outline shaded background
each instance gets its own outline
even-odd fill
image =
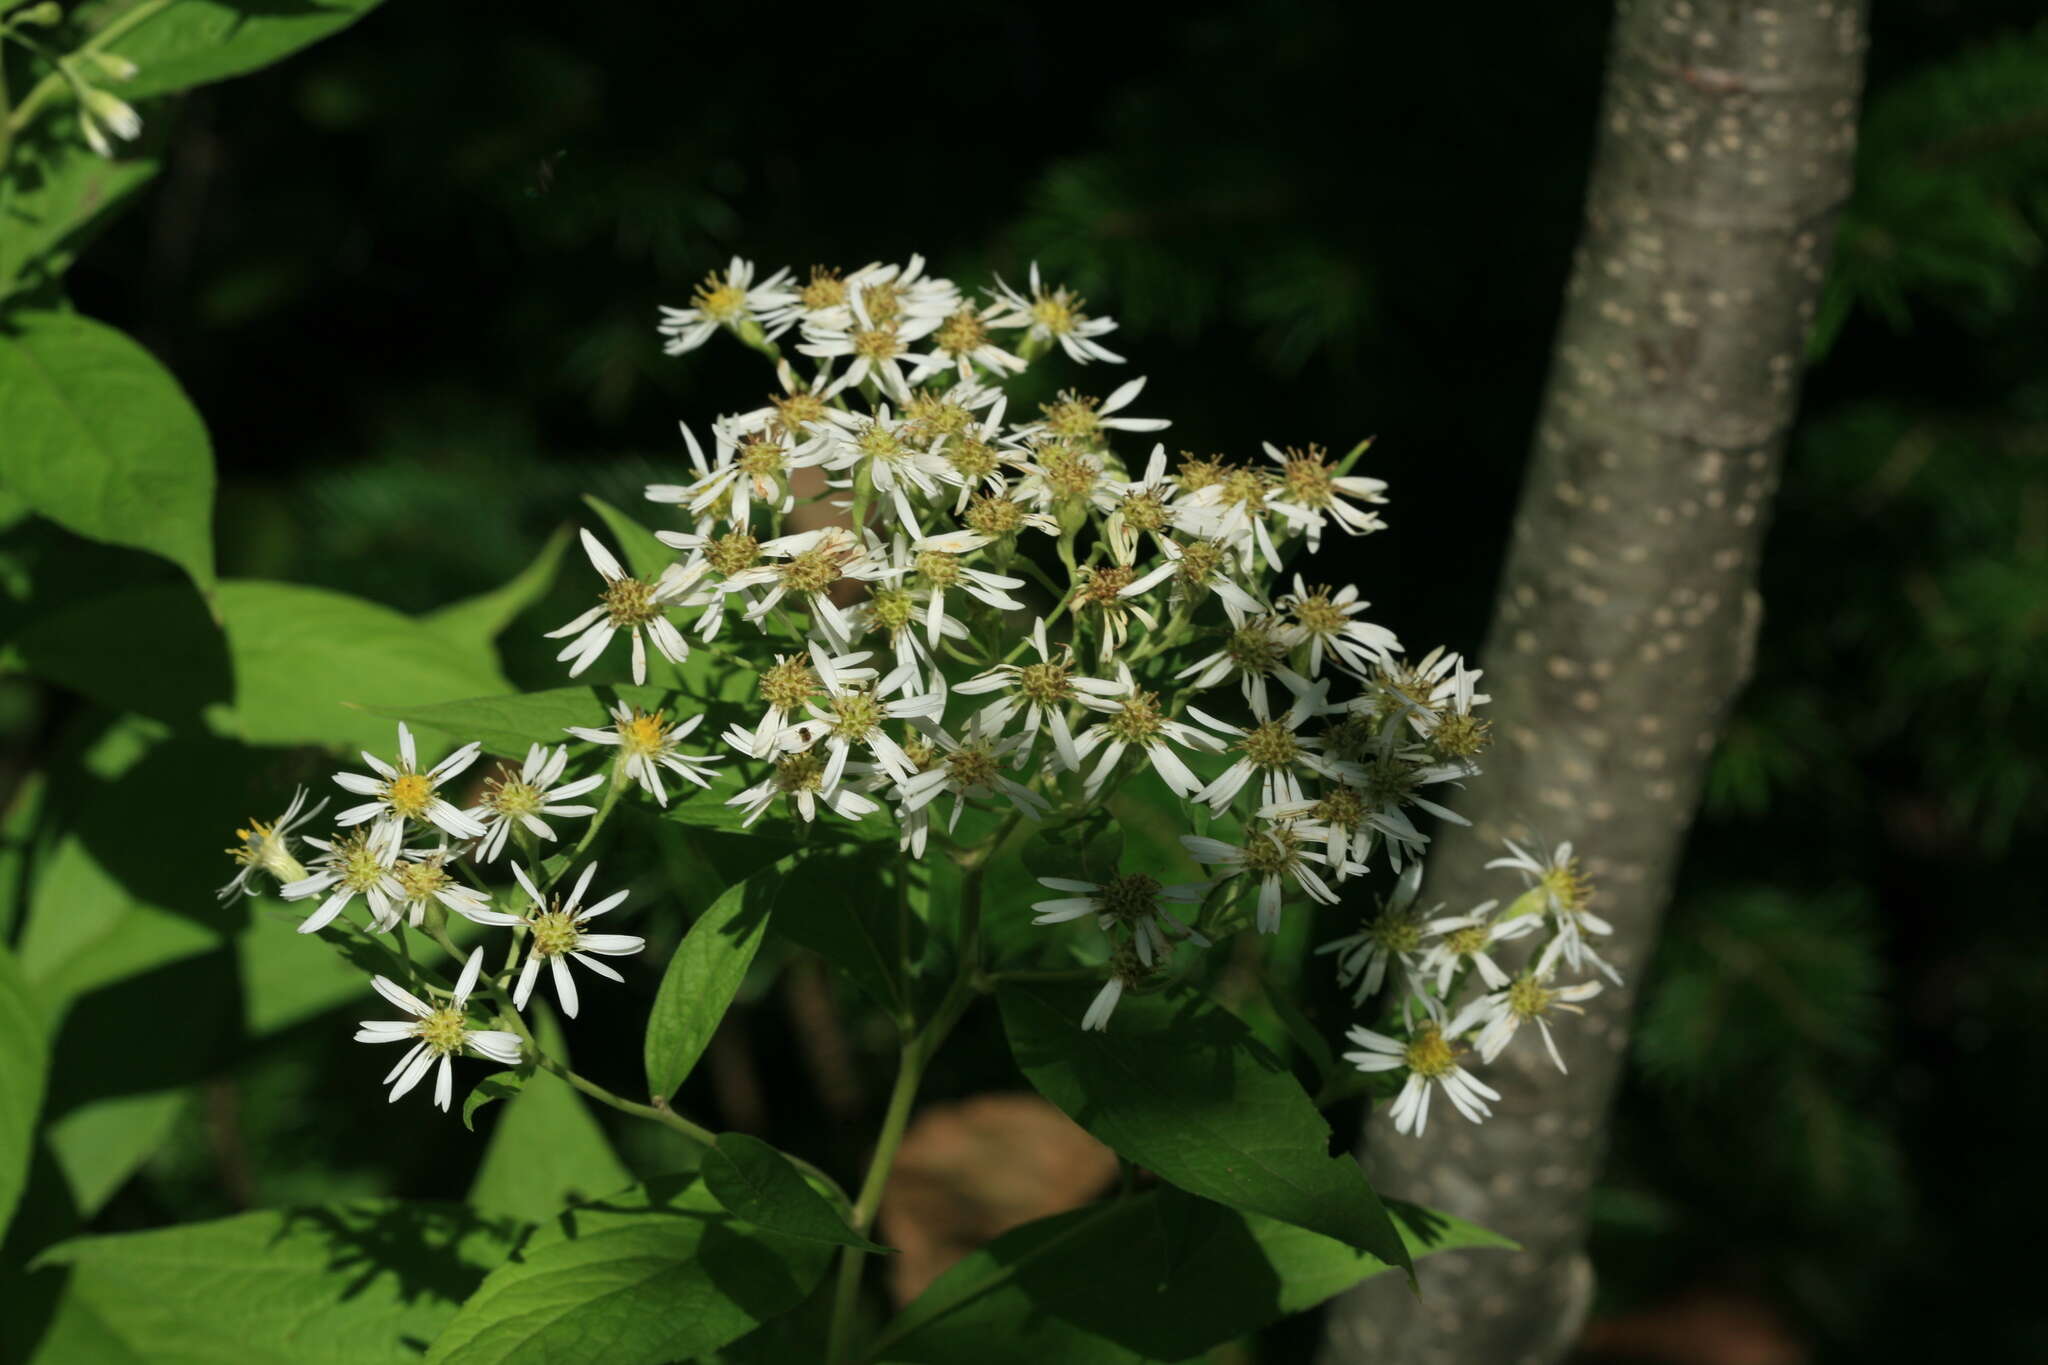
[[[221,572],[334,586],[416,612],[493,586],[523,567],[587,489],[624,503],[683,457],[673,424],[749,405],[764,376],[735,346],[663,358],[653,318],[735,250],[772,265],[853,264],[920,251],[963,280],[1042,263],[1124,322],[1119,347],[1151,381],[1139,410],[1174,416],[1170,446],[1248,455],[1260,439],[1343,447],[1376,432],[1367,469],[1392,483],[1391,531],[1325,556],[1411,645],[1479,646],[1579,214],[1606,20],[1594,5],[1490,10],[1483,32],[1441,7],[1189,6],[1171,27],[1094,7],[820,19],[742,8],[511,6],[476,12],[401,0],[274,71],[193,93],[178,112],[165,173],[69,275],[79,309],[135,333],[179,375],[212,429],[221,471]],[[2035,1024],[2048,939],[2029,853],[2040,846],[2048,673],[2048,38],[2031,3],[1899,0],[1876,7],[1863,154],[1763,570],[1767,610],[1757,676],[1721,749],[1646,1008],[1593,1226],[1602,1283],[1589,1357],[1681,1361],[1913,1359],[1950,1354],[1961,1332],[2006,1360],[2048,1356],[2025,1259],[2000,1253],[2031,1177],[2048,1051]],[[326,1020],[247,1047],[190,1045],[193,1092],[174,1139],[95,1224],[129,1228],[344,1192],[459,1192],[476,1140],[384,1119],[365,1087],[330,1083],[350,1045]],[[694,1099],[804,1152],[879,1100],[858,1022],[819,1063],[802,992],[748,1011],[749,1063]],[[73,702],[8,681],[0,697],[15,740],[48,751],[79,721]],[[533,629],[507,636],[508,673],[529,686],[557,676]],[[578,1050],[637,1050],[626,1005],[584,1023]],[[975,1068],[972,1020],[939,1095],[1015,1083]],[[1273,1333],[1257,1359],[1295,1360],[1313,1336],[1299,1325]],[[580,605],[575,583],[530,618],[550,625]]]

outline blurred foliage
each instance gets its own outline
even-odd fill
[[[1172,25],[1105,10],[953,11],[909,34],[886,22],[764,32],[758,12],[501,6],[490,17],[402,0],[280,69],[187,95],[162,143],[162,171],[70,270],[79,308],[139,336],[178,376],[211,427],[221,471],[220,570],[344,589],[414,614],[497,587],[526,565],[587,489],[621,506],[683,453],[672,422],[701,423],[747,361],[712,347],[682,366],[661,358],[652,319],[727,255],[850,264],[924,247],[950,272],[1019,274],[1037,257],[1126,323],[1117,339],[1188,447],[1243,450],[1260,437],[1347,446],[1366,433],[1397,501],[1359,576],[1388,624],[1470,648],[1482,630],[1576,224],[1602,56],[1599,8],[1497,10],[1482,31],[1437,12],[1193,5]],[[1858,183],[1813,341],[1816,361],[1767,552],[1759,671],[1723,745],[1647,1006],[1594,1232],[1607,1310],[1657,1304],[1704,1280],[1775,1300],[1823,1360],[1946,1358],[1967,1329],[1986,1359],[2042,1358],[2048,1339],[1995,1307],[1960,1327],[1943,1305],[2025,1303],[2025,1260],[1982,1254],[2002,1241],[2043,1108],[2023,1079],[2048,1065],[2033,1005],[2048,944],[2022,860],[2043,834],[2048,688],[2048,35],[2030,4],[1905,0],[1878,7]],[[326,1012],[256,1036],[230,1025],[204,1036],[154,1119],[168,1138],[115,1171],[94,1230],[145,1227],[266,1204],[464,1190],[483,1149],[452,1125],[391,1127],[356,1088],[326,1086],[347,1038]],[[862,1128],[833,1105],[880,1103],[873,1034],[856,1020],[840,1093],[819,1085],[793,1007],[743,995],[744,1066],[770,1069],[768,1127],[829,1145]],[[45,607],[81,589],[162,584],[167,570],[4,515],[0,559],[8,627],[31,579]],[[9,686],[0,699],[4,731],[45,763],[92,747],[109,718],[78,699]],[[934,1078],[938,1094],[1018,1084],[980,1012]],[[582,588],[562,583],[504,638],[506,676],[529,687],[556,677],[533,623],[567,618]],[[632,1055],[638,1002],[584,1022],[585,1056]],[[929,184],[914,202],[884,196],[861,169],[876,154],[923,168]],[[204,958],[157,983],[205,991],[248,965]],[[695,1076],[683,1099],[712,1113],[740,1080]],[[604,1115],[619,1156],[641,1175],[664,1167]],[[1325,1034],[1343,1006],[1316,981],[1306,1010]],[[36,797],[22,794],[9,839],[33,838]],[[1239,999],[1255,1026],[1283,1038],[1248,984]],[[1296,1324],[1268,1352],[1295,1359],[1310,1337]],[[56,1097],[84,1111],[111,1088]]]

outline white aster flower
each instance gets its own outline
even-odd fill
[[[759,327],[765,315],[777,314],[796,300],[798,294],[787,286],[789,270],[783,269],[755,285],[753,263],[734,256],[723,274],[714,272],[695,288],[689,307],[662,306],[658,331],[669,339],[664,346],[665,354],[678,355],[698,348],[722,327],[736,331],[750,321]],[[784,330],[790,323],[784,320],[770,336]]]
[[[729,576],[725,584],[727,591],[765,587],[767,592],[746,611],[746,619],[758,623],[787,597],[798,597],[808,606],[816,626],[835,649],[849,648],[853,635],[847,613],[832,600],[833,587],[845,580],[868,581],[885,576],[889,569],[876,544],[865,544],[847,528],[830,526],[761,542],[759,551],[766,561]]]
[[[489,894],[459,881],[447,870],[452,851],[445,844],[435,849],[402,849],[391,874],[400,889],[381,913],[373,913],[372,929],[387,933],[404,921],[415,927],[423,926],[428,905],[437,904],[480,924],[504,926],[518,923],[517,917],[491,910]]]
[[[778,752],[778,741],[791,724],[796,713],[821,694],[824,685],[820,678],[828,675],[845,683],[873,682],[878,672],[865,664],[872,655],[867,651],[834,655],[821,642],[811,641],[805,654],[776,654],[774,664],[758,673],[758,694],[767,705],[761,720],[752,730],[734,724],[722,736],[727,744],[749,757],[765,760]]]
[[[479,860],[488,862],[499,856],[516,826],[539,839],[553,842],[558,836],[542,816],[576,818],[593,816],[597,809],[591,805],[561,804],[598,788],[606,780],[602,772],[561,784],[560,779],[570,758],[566,744],[552,748],[534,743],[518,771],[502,765],[498,775],[488,780],[480,804],[466,812],[487,830],[475,853]]]
[[[1062,390],[1052,403],[1041,405],[1041,420],[1018,427],[1014,435],[1023,440],[1058,440],[1096,451],[1107,449],[1108,431],[1147,433],[1170,427],[1170,420],[1117,415],[1139,396],[1147,380],[1142,375],[1123,384],[1102,401],[1072,390]],[[1161,478],[1164,470],[1163,447],[1159,450]]]
[[[995,692],[1003,694],[976,713],[976,725],[991,734],[1000,733],[1014,717],[1021,715],[1020,733],[1027,742],[1017,750],[1015,761],[1020,766],[1029,756],[1042,729],[1050,733],[1060,765],[1070,772],[1079,768],[1082,755],[1069,726],[1066,712],[1083,692],[1109,697],[1122,696],[1124,684],[1076,675],[1070,647],[1063,643],[1055,649],[1049,645],[1045,620],[1037,619],[1029,638],[1038,660],[1025,664],[1001,663],[958,684],[954,690],[971,696]]]
[[[941,636],[941,624],[945,617],[945,594],[954,588],[997,610],[1020,611],[1027,607],[1006,590],[1023,586],[1024,579],[989,572],[964,563],[963,557],[989,544],[993,538],[970,530],[958,530],[910,541],[907,571],[916,578],[918,586],[929,593],[925,614],[928,643],[936,648]]]
[[[1286,882],[1290,880],[1312,899],[1323,904],[1336,904],[1340,897],[1310,864],[1327,865],[1326,855],[1308,846],[1324,837],[1322,830],[1304,821],[1272,824],[1250,831],[1241,846],[1202,836],[1180,835],[1181,846],[1200,864],[1226,866],[1233,874],[1241,870],[1259,878],[1257,926],[1261,933],[1278,932]]]
[[[1027,349],[1035,343],[1040,349],[1056,341],[1071,359],[1082,364],[1097,360],[1121,364],[1123,358],[1094,340],[1116,329],[1117,323],[1109,317],[1090,317],[1084,310],[1086,301],[1063,286],[1050,291],[1044,287],[1037,262],[1032,263],[1029,274],[1030,294],[1028,298],[998,279],[993,296],[1004,308],[986,324],[994,329],[1025,328]]]
[[[865,483],[892,514],[898,524],[914,536],[920,533],[911,494],[934,501],[942,484],[950,480],[953,471],[938,447],[919,444],[919,433],[911,423],[893,417],[890,407],[883,403],[871,416],[860,418],[836,432],[828,446],[823,462],[825,469],[848,477],[832,486],[858,488]]]
[[[770,808],[778,797],[785,798],[804,822],[814,821],[820,803],[844,819],[857,821],[880,809],[879,804],[844,782],[827,788],[824,781],[828,758],[815,750],[803,749],[778,756],[769,775],[725,802],[743,810],[743,825],[750,826]]]
[[[1244,622],[1261,617],[1267,611],[1262,603],[1234,581],[1229,548],[1218,541],[1197,539],[1181,542],[1160,536],[1155,539],[1163,561],[1122,589],[1126,596],[1140,595],[1171,579],[1170,601],[1194,606],[1212,591],[1223,603],[1234,628],[1241,628]],[[1260,672],[1273,672],[1287,651],[1284,644]],[[1207,672],[1215,656],[1190,672]],[[1130,510],[1128,500],[1110,520]],[[1126,522],[1126,535],[1132,529]]]
[[[1451,1042],[1470,1026],[1472,1012],[1468,1009],[1447,1025],[1430,1016],[1403,1041],[1359,1026],[1348,1030],[1347,1037],[1362,1049],[1342,1056],[1361,1071],[1374,1072],[1406,1068],[1410,1075],[1389,1110],[1398,1133],[1420,1135],[1425,1131],[1432,1092],[1440,1087],[1457,1112],[1476,1124],[1492,1114],[1486,1101],[1499,1099],[1501,1095],[1458,1065],[1459,1050]]]
[[[1360,535],[1386,528],[1378,513],[1353,505],[1353,501],[1383,505],[1387,485],[1381,480],[1360,476],[1341,475],[1322,447],[1311,443],[1305,450],[1289,447],[1284,451],[1265,441],[1262,448],[1267,457],[1280,467],[1280,489],[1270,498],[1274,510],[1305,531],[1311,554],[1320,548],[1322,531],[1326,521],[1334,521],[1345,534]]]
[[[579,1011],[578,989],[568,964],[568,958],[612,981],[624,981],[620,973],[591,956],[623,956],[640,952],[646,944],[641,937],[619,934],[592,934],[585,927],[589,921],[612,910],[625,901],[629,893],[621,890],[587,907],[578,908],[598,868],[594,862],[585,868],[566,899],[551,903],[524,869],[514,862],[511,869],[531,902],[523,921],[531,933],[531,947],[513,992],[515,1008],[525,1009],[544,962],[549,966],[560,1005],[565,1015],[573,1019]]]
[[[825,765],[821,775],[822,791],[836,790],[850,758],[863,749],[883,771],[902,782],[917,771],[903,750],[884,728],[887,720],[936,719],[943,711],[946,697],[942,692],[897,694],[911,678],[901,667],[876,683],[859,681],[827,667],[816,670],[824,699],[804,702],[808,718],[787,728],[778,739],[778,747],[785,752],[824,747]],[[812,654],[814,666],[821,662],[821,651]]]
[[[1287,666],[1288,657],[1300,638],[1296,630],[1276,615],[1262,612],[1232,618],[1227,633],[1215,650],[1179,671],[1175,678],[1190,681],[1198,691],[1219,686],[1234,676],[1239,679],[1241,690],[1254,715],[1262,718],[1270,714],[1269,678],[1277,679],[1293,693],[1307,685],[1307,680]]]
[[[325,798],[308,810],[305,805],[308,792],[304,787],[297,789],[285,812],[272,822],[250,821],[248,826],[236,830],[237,846],[226,851],[240,865],[234,877],[216,893],[222,903],[251,894],[250,879],[259,870],[268,874],[281,886],[306,879],[308,872],[291,852],[291,834],[294,829],[317,816],[329,804]]]
[[[392,1086],[388,1100],[394,1102],[413,1088],[439,1062],[434,1101],[445,1112],[452,1106],[452,1056],[463,1051],[512,1067],[521,1061],[521,1040],[513,1033],[471,1027],[466,1005],[479,980],[483,953],[480,947],[470,954],[447,1005],[436,1009],[381,975],[373,977],[372,986],[379,994],[410,1017],[397,1021],[362,1021],[354,1041],[377,1044],[412,1040],[412,1046],[383,1080]]]
[[[713,764],[721,760],[719,756],[681,753],[676,746],[703,722],[701,713],[670,726],[664,722],[661,709],[649,714],[620,701],[610,710],[615,723],[611,728],[567,727],[567,733],[589,742],[620,748],[619,764],[628,778],[648,790],[662,807],[667,805],[667,794],[660,775],[663,769],[699,787],[709,787]]]
[[[1093,915],[1105,933],[1123,929],[1142,965],[1149,969],[1167,960],[1176,938],[1206,949],[1211,941],[1162,904],[1200,905],[1211,888],[1209,882],[1165,885],[1144,874],[1120,874],[1105,882],[1046,877],[1036,879],[1047,889],[1069,893],[1065,896],[1033,903],[1035,925],[1062,923]]]
[[[1590,965],[1618,985],[1623,981],[1618,971],[1602,959],[1586,941],[1588,936],[1610,936],[1614,926],[1588,908],[1593,892],[1593,885],[1582,873],[1569,841],[1559,844],[1546,855],[1533,853],[1510,840],[1503,840],[1511,855],[1489,861],[1487,868],[1510,868],[1520,872],[1531,893],[1539,892],[1542,905],[1556,926],[1557,934],[1545,947],[1537,963],[1538,974],[1549,972],[1560,959],[1576,972]]]
[[[330,840],[308,837],[306,843],[321,852],[312,860],[311,875],[280,887],[279,895],[287,901],[325,895],[319,907],[298,926],[298,933],[312,934],[332,923],[359,894],[365,898],[374,919],[382,923],[392,917],[391,903],[404,895],[394,873],[404,827],[398,822],[381,822],[352,830]]]
[[[467,769],[478,757],[481,746],[475,742],[465,744],[426,772],[419,771],[414,737],[405,723],[398,723],[399,762],[393,767],[364,750],[361,755],[376,775],[337,773],[335,783],[353,794],[372,797],[372,801],[342,810],[335,819],[344,828],[374,819],[398,829],[408,820],[434,825],[451,836],[466,839],[482,837],[483,826],[439,795],[438,787]]]
[[[796,347],[800,353],[825,360],[851,358],[847,368],[827,391],[832,396],[868,381],[897,402],[908,402],[910,393],[904,366],[917,370],[931,363],[931,355],[912,351],[913,345],[939,328],[945,314],[930,315],[917,306],[915,289],[903,290],[900,279],[849,281],[846,312],[817,315],[805,322],[802,342]]]
[[[603,652],[617,632],[626,632],[632,640],[632,675],[637,685],[646,682],[646,642],[649,637],[663,656],[678,664],[687,658],[690,646],[665,613],[669,608],[682,605],[694,576],[671,564],[652,583],[631,576],[593,534],[585,528],[579,534],[588,559],[606,582],[598,604],[559,629],[545,633],[547,638],[576,637],[557,656],[558,661],[573,661],[568,676],[580,676]]]
[[[1100,748],[1102,755],[1085,781],[1085,792],[1091,801],[1098,795],[1128,749],[1140,749],[1163,781],[1177,796],[1192,797],[1204,785],[1175,752],[1175,747],[1213,752],[1221,749],[1220,739],[1164,715],[1157,693],[1139,688],[1126,664],[1120,663],[1113,688],[1076,689],[1075,700],[1104,716],[1075,738],[1077,755],[1085,760]]]
[[[1509,976],[1493,959],[1491,951],[1495,945],[1524,936],[1538,926],[1535,917],[1495,918],[1492,913],[1500,902],[1490,899],[1463,915],[1435,918],[1424,926],[1425,936],[1434,939],[1419,963],[1419,975],[1427,977],[1434,972],[1438,997],[1446,996],[1458,971],[1468,965],[1477,970],[1487,990],[1496,990],[1508,984]]]
[[[1367,675],[1377,666],[1388,664],[1401,647],[1392,631],[1357,618],[1370,604],[1360,599],[1356,585],[1346,585],[1333,596],[1326,585],[1310,591],[1299,574],[1294,575],[1294,592],[1279,599],[1278,606],[1287,614],[1310,651],[1308,672],[1311,677],[1320,676],[1326,654],[1356,674]]]
[[[1491,1064],[1508,1045],[1524,1022],[1535,1022],[1550,1057],[1561,1072],[1568,1070],[1552,1035],[1547,1015],[1555,1009],[1583,1015],[1582,1002],[1600,993],[1603,987],[1599,981],[1587,981],[1560,987],[1551,987],[1545,974],[1525,971],[1504,989],[1485,997],[1480,1029],[1474,1041],[1481,1060]]]
[[[1260,806],[1303,801],[1302,774],[1311,774],[1334,782],[1357,776],[1355,766],[1323,755],[1324,740],[1320,736],[1302,735],[1299,728],[1312,716],[1319,714],[1327,693],[1327,683],[1302,683],[1292,706],[1279,717],[1258,720],[1248,728],[1221,721],[1190,705],[1187,713],[1211,729],[1233,737],[1225,745],[1238,755],[1229,767],[1195,797],[1220,815],[1255,776],[1259,781],[1258,797]]]
[[[941,729],[931,729],[928,739],[904,747],[914,773],[895,781],[889,793],[900,802],[907,845],[916,857],[922,857],[928,806],[949,793],[955,798],[946,829],[953,830],[967,801],[1004,798],[1012,808],[1037,821],[1050,809],[1047,800],[1002,773],[1004,762],[1025,741],[1021,735],[1000,738],[971,726],[957,739]]]
[[[999,378],[1024,371],[1029,363],[994,343],[990,330],[991,321],[1006,312],[1005,304],[992,303],[979,307],[962,300],[929,336],[932,353],[911,373],[910,383],[915,384],[951,366],[963,383],[974,380],[976,366]]]
[[[1416,972],[1425,929],[1425,916],[1414,907],[1424,867],[1419,863],[1410,863],[1398,878],[1394,889],[1380,904],[1360,932],[1322,944],[1315,950],[1318,955],[1336,953],[1339,985],[1349,986],[1357,982],[1352,1000],[1358,1005],[1379,991],[1391,966],[1398,966],[1411,978]]]
[[[679,505],[699,519],[715,512],[736,528],[748,526],[756,499],[775,512],[787,512],[795,505],[788,478],[793,470],[824,464],[827,446],[822,436],[796,448],[790,447],[778,425],[751,431],[735,431],[724,421],[713,423],[714,455],[708,462],[687,423],[681,426],[698,477],[689,484],[654,484],[646,487],[644,495],[649,502]]]

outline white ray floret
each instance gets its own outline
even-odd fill
[[[325,797],[310,808],[306,808],[307,790],[302,787],[296,790],[285,811],[272,822],[251,820],[248,826],[236,830],[237,846],[226,851],[240,865],[233,878],[218,890],[217,897],[223,903],[252,893],[250,883],[253,874],[260,870],[271,876],[280,886],[305,879],[309,873],[291,851],[292,831],[317,816],[329,804]]]
[[[520,769],[503,768],[498,776],[488,780],[481,802],[467,812],[487,829],[476,851],[478,859],[489,862],[499,856],[515,828],[550,843],[558,839],[553,827],[542,817],[579,818],[595,815],[595,806],[566,803],[601,786],[606,778],[602,772],[564,783],[560,781],[569,759],[568,747],[532,744]]]
[[[703,722],[702,713],[670,725],[663,720],[663,711],[643,712],[621,701],[610,710],[615,724],[609,728],[567,727],[567,733],[584,741],[620,748],[619,764],[628,779],[648,790],[660,805],[666,806],[668,797],[660,774],[665,771],[701,788],[707,787],[720,756],[683,753],[677,746]]]
[[[669,564],[652,583],[632,576],[588,529],[580,530],[580,540],[590,562],[606,582],[598,604],[558,629],[546,633],[548,638],[574,637],[557,656],[558,661],[571,661],[569,676],[578,677],[602,654],[616,634],[625,633],[631,638],[632,676],[636,685],[645,685],[647,673],[646,643],[651,639],[661,655],[678,664],[688,657],[689,643],[667,616],[668,609],[684,605],[695,577],[680,565]]]

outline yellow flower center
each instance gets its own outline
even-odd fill
[[[1312,593],[1297,599],[1291,608],[1294,619],[1300,626],[1314,635],[1333,635],[1342,631],[1349,621],[1348,615],[1330,600],[1327,588],[1318,588]]]
[[[1158,737],[1165,726],[1156,693],[1142,690],[1130,693],[1104,723],[1106,731],[1114,738],[1128,744],[1146,744]]]
[[[797,657],[782,660],[762,673],[759,680],[759,693],[773,707],[786,711],[794,710],[815,695],[819,687],[819,679],[807,660]]]
[[[1549,1008],[1555,993],[1541,985],[1533,977],[1523,976],[1516,979],[1508,988],[1507,1001],[1513,1013],[1522,1019],[1531,1019],[1543,1015]]]
[[[615,730],[619,737],[621,752],[629,756],[646,757],[661,753],[668,745],[666,727],[663,722],[663,711],[643,712],[636,708],[629,717],[616,721]]]
[[[461,1048],[467,1029],[467,1021],[462,1011],[444,1007],[421,1019],[415,1026],[415,1032],[436,1054],[445,1055],[457,1052]]]
[[[396,813],[415,819],[423,816],[434,800],[434,787],[426,776],[418,773],[401,773],[386,784],[384,798]]]
[[[1253,872],[1263,875],[1273,875],[1287,871],[1296,863],[1300,840],[1289,828],[1282,826],[1255,834],[1245,845],[1245,866]]]
[[[1282,721],[1269,720],[1252,727],[1235,745],[1255,766],[1271,769],[1289,768],[1297,761],[1302,751],[1295,734]]]
[[[539,814],[545,797],[542,791],[517,776],[513,769],[502,769],[503,775],[487,782],[483,802],[486,807],[510,817],[534,816]]]
[[[1006,497],[982,495],[972,499],[963,517],[969,527],[979,533],[995,537],[1007,536],[1017,531],[1022,525],[1026,510],[1022,505]]]
[[[847,300],[846,286],[838,270],[815,265],[811,268],[809,281],[798,292],[803,307],[808,310],[819,311],[844,304]]]
[[[744,310],[746,291],[730,280],[715,272],[697,286],[692,299],[693,304],[705,317],[728,324],[738,318]]]
[[[573,916],[559,908],[534,916],[530,925],[534,952],[543,957],[557,957],[575,950],[581,943],[582,933]]]
[[[1120,874],[1103,886],[1100,894],[1104,911],[1126,922],[1138,920],[1154,913],[1161,884],[1155,879],[1144,874]]]
[[[1092,444],[1101,431],[1101,420],[1097,412],[1100,400],[1070,391],[1062,391],[1054,403],[1041,406],[1045,427],[1062,439]]]
[[[705,551],[706,560],[717,574],[728,578],[754,565],[759,560],[759,542],[752,536],[742,531],[727,534],[709,543]]]
[[[1030,311],[1034,323],[1056,336],[1070,332],[1087,318],[1082,309],[1086,300],[1064,288],[1059,288],[1049,294],[1040,292],[1032,301]]]
[[[963,307],[948,317],[933,335],[933,343],[938,350],[954,356],[967,356],[990,342],[990,334],[975,310],[970,307]]]
[[[1063,703],[1072,696],[1073,688],[1069,678],[1069,669],[1064,663],[1042,662],[1022,666],[1018,671],[1017,685],[1019,692],[1031,702],[1043,707],[1050,707]]]
[[[654,591],[651,585],[638,579],[627,578],[613,581],[608,584],[601,596],[610,624],[616,629],[631,629],[647,623],[660,614],[662,609],[654,600]]]
[[[1412,1072],[1428,1079],[1435,1079],[1443,1076],[1455,1068],[1457,1053],[1443,1036],[1439,1027],[1433,1024],[1426,1024],[1408,1041],[1403,1057]]]

